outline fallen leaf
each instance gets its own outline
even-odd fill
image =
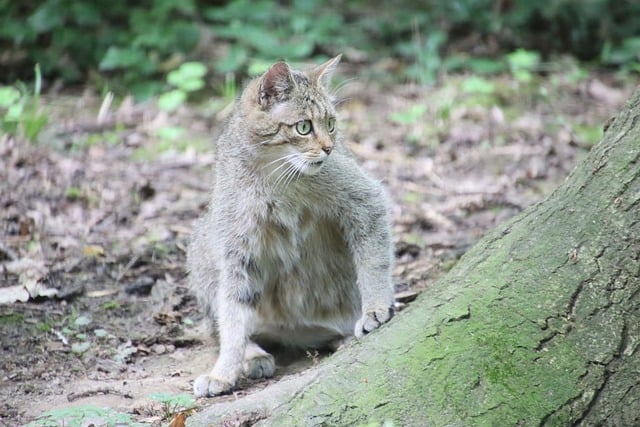
[[[27,283],[25,286],[32,300],[38,297],[44,297],[49,298],[57,295],[58,290],[54,288],[47,288],[44,284],[37,282]]]
[[[5,271],[18,276],[20,285],[18,285],[0,288],[0,304],[11,304],[19,301],[23,302],[40,297],[48,298],[56,295],[58,290],[53,288],[49,288],[39,281],[46,275],[47,270],[43,262],[34,260],[30,258],[22,258],[17,260],[8,262],[3,265]]]
[[[403,291],[395,293],[394,298],[395,296],[395,300],[401,303],[408,303],[413,301],[417,298],[418,294],[417,292],[408,290],[410,291]]]
[[[74,323],[76,327],[81,327],[89,325],[91,322],[91,318],[88,316],[84,315],[80,315],[75,319]]]
[[[173,310],[172,312],[159,312],[154,314],[154,319],[158,324],[162,325],[166,325],[176,323],[180,323],[182,318],[182,314]]]
[[[120,291],[119,290],[115,288],[111,288],[113,289],[106,289],[91,291],[86,293],[86,296],[92,298],[108,296],[116,294]]]
[[[0,289],[0,304],[11,304],[17,302],[26,302],[29,298],[29,294],[27,290],[23,285],[19,285],[1,288]]]
[[[91,346],[92,345],[88,342],[81,342],[77,343],[73,343],[71,349],[72,352],[76,354],[81,354],[86,352]]]
[[[83,249],[83,255],[86,257],[100,257],[105,255],[105,252],[103,247],[98,245],[86,245]]]
[[[186,418],[185,414],[182,411],[174,416],[169,425],[169,427],[184,427]]]

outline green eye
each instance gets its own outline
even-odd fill
[[[311,132],[313,128],[312,124],[310,120],[302,120],[296,123],[296,131],[301,135],[307,135]]]
[[[327,128],[330,133],[333,133],[335,130],[336,119],[333,117],[331,118],[329,118],[327,124]]]

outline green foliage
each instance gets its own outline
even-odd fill
[[[347,2],[311,0],[276,2],[265,0],[226,0],[215,2],[200,0],[183,0],[84,2],[73,0],[12,1],[0,0],[0,48],[5,53],[0,60],[2,82],[11,83],[27,73],[33,63],[41,63],[43,75],[48,79],[59,78],[68,83],[90,80],[100,86],[108,86],[117,92],[130,92],[140,99],[166,91],[165,73],[186,61],[197,60],[211,70],[219,83],[232,74],[233,80],[262,71],[265,65],[277,59],[296,61],[325,58],[340,52],[354,52],[369,63],[393,58],[401,63],[397,77],[431,85],[442,70],[469,69],[480,74],[510,69],[518,79],[528,79],[535,68],[513,69],[511,61],[524,58],[501,59],[507,52],[539,52],[538,60],[558,52],[568,52],[584,60],[593,60],[632,71],[640,71],[639,40],[636,23],[640,21],[640,3],[615,0],[550,0],[543,2],[520,0],[498,3],[492,0],[458,0],[449,2],[400,0],[371,3],[361,0]],[[177,86],[170,81],[175,91],[164,96],[168,106],[184,102],[184,92],[196,92],[200,86]],[[197,75],[191,82],[200,82]]]
[[[596,125],[574,124],[573,129],[577,138],[577,142],[589,148],[599,142],[603,135],[603,130],[601,125]]]
[[[194,408],[196,405],[195,399],[191,395],[185,394],[179,394],[175,395],[167,392],[157,392],[150,395],[151,399],[162,403],[163,407],[164,417],[166,419],[171,417],[178,412]]]
[[[464,81],[462,85],[462,91],[466,93],[475,94],[479,94],[490,95],[494,93],[496,89],[494,84],[486,79],[481,77],[475,76],[471,76]]]
[[[24,322],[24,315],[20,313],[15,313],[11,312],[11,313],[0,315],[0,325],[3,326],[7,326],[18,325]]]
[[[82,194],[82,189],[78,187],[75,186],[71,186],[66,189],[65,194],[68,199],[73,200],[77,200],[81,198]]]
[[[334,9],[317,0],[300,0],[291,2],[291,6],[264,0],[235,0],[221,6],[213,6],[205,9],[203,16],[212,23],[211,30],[219,37],[231,41],[227,54],[214,64],[214,69],[221,74],[245,69],[254,62],[284,58],[295,61],[312,57],[319,44],[344,42],[344,25],[342,14],[336,13]]]
[[[116,301],[108,301],[104,303],[103,302],[102,308],[105,310],[115,310],[121,308],[121,305]]]
[[[111,409],[107,409],[92,405],[82,405],[52,410],[40,416],[37,420],[27,424],[27,427],[56,427],[60,426],[71,427],[79,427],[87,425],[95,425],[131,427],[143,426],[142,424],[134,423],[128,415],[124,414],[120,414]]]
[[[390,119],[395,122],[402,125],[412,125],[416,123],[421,120],[427,110],[427,106],[420,104],[416,104],[403,111],[399,111],[390,113]]]
[[[532,72],[538,68],[540,61],[540,57],[539,53],[522,49],[517,49],[517,50],[505,56],[510,70],[514,77],[519,81],[523,83],[527,83],[531,81],[533,77]]]
[[[601,56],[601,60],[606,64],[621,66],[624,69],[637,72],[640,72],[640,37],[631,37],[626,39],[619,45],[615,46],[610,42],[605,43]]]
[[[189,93],[201,90],[205,85],[204,78],[207,72],[206,66],[199,62],[185,62],[178,68],[170,72],[167,76],[167,83],[173,87],[173,89],[160,95],[158,99],[158,105],[160,109],[168,112],[172,112],[185,103],[188,97]]]
[[[440,52],[448,36],[443,31],[434,31],[424,38],[416,31],[413,42],[405,45],[401,44],[398,47],[399,51],[405,55],[410,64],[405,73],[407,77],[422,84],[430,85],[436,82],[438,72],[442,67],[442,61]]]
[[[26,86],[22,83],[11,86],[0,87],[0,113],[3,117],[0,121],[0,131],[6,133],[13,135],[22,135],[32,142],[36,141],[39,134],[48,121],[48,115],[42,111],[40,104],[41,78],[40,68],[36,64],[35,71],[35,78],[33,94],[30,94]]]
[[[6,59],[4,79],[11,82],[24,73],[25,64],[39,62],[45,76],[57,76],[68,82],[76,82],[86,79],[89,71],[98,69],[107,76],[117,75],[121,84],[141,97],[158,91],[162,87],[157,81],[151,81],[162,72],[164,64],[174,56],[183,57],[195,47],[201,37],[197,21],[195,0],[166,0],[132,3],[125,0],[116,0],[108,2],[82,2],[71,0],[55,0],[16,2],[9,0],[0,0],[0,47],[13,53]]]

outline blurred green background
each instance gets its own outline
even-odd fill
[[[434,83],[441,72],[469,71],[482,74],[495,73],[520,67],[530,70],[532,61],[538,64],[564,53],[594,65],[630,72],[640,72],[640,2],[628,0],[503,0],[343,1],[296,0],[279,2],[242,0],[230,1],[179,0],[136,1],[114,0],[81,1],[67,0],[0,0],[0,83],[33,82],[34,64],[38,63],[46,83],[56,81],[68,86],[88,83],[102,90],[133,94],[140,100],[166,91],[168,73],[187,61],[203,64],[212,87],[223,87],[263,70],[266,64],[278,59],[293,61],[318,60],[343,52],[348,62],[362,64],[365,73],[368,65],[392,61],[389,67],[374,67],[380,80]]]

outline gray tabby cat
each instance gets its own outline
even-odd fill
[[[221,352],[211,373],[196,378],[194,389],[195,396],[212,396],[231,391],[242,374],[252,378],[271,377],[275,370],[274,358],[257,344],[270,342],[305,348],[334,347],[351,334],[360,337],[387,322],[393,314],[393,289],[391,276],[393,256],[387,198],[382,188],[357,165],[340,138],[335,109],[327,88],[331,75],[340,60],[339,56],[305,73],[293,70],[284,62],[277,62],[262,76],[249,83],[235,107],[217,145],[212,199],[207,214],[196,224],[188,253],[189,285],[217,326]]]

